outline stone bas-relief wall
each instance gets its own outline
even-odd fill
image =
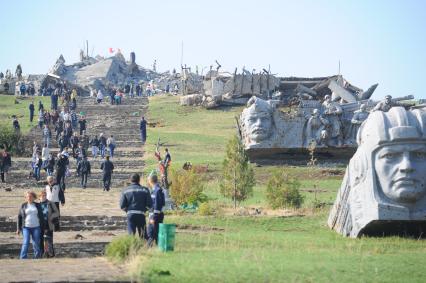
[[[266,101],[257,97],[252,97],[240,116],[238,122],[239,132],[244,145],[249,154],[266,155],[270,152],[305,151],[311,146],[315,146],[316,150],[324,150],[331,149],[330,152],[338,153],[340,149],[343,150],[352,150],[352,155],[356,147],[356,134],[360,125],[368,116],[368,109],[373,108],[373,103],[368,101],[363,104],[358,103],[342,105],[336,102],[331,101],[331,97],[327,97],[323,104],[319,101],[306,101],[293,111],[289,112],[283,111],[275,106],[280,102],[272,100]]]
[[[393,107],[388,112],[378,111],[373,112],[361,126],[357,137],[358,149],[348,165],[344,178],[328,220],[329,227],[342,235],[352,237],[359,237],[363,235],[379,236],[384,235],[410,235],[424,238],[426,229],[426,113],[423,109],[406,110],[402,107]]]

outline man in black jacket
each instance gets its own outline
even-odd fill
[[[87,184],[88,175],[92,174],[91,173],[91,167],[90,163],[87,159],[87,155],[83,155],[83,159],[78,165],[77,171],[81,174],[81,185],[83,189],[85,189]]]
[[[57,182],[62,190],[65,191],[65,180],[66,168],[68,164],[68,160],[67,156],[63,153],[61,153],[56,164],[56,169],[55,167],[56,174],[55,179],[56,177]]]
[[[114,169],[114,167],[113,163],[109,160],[109,156],[106,156],[106,160],[101,164],[101,168],[103,171],[103,191],[108,191],[110,190],[111,180],[112,173]]]
[[[120,208],[127,213],[128,234],[133,235],[138,231],[139,237],[143,237],[145,229],[146,224],[145,217],[145,212],[152,207],[152,202],[148,188],[140,186],[140,178],[139,174],[133,174],[130,179],[131,185],[124,189],[121,194],[120,203]]]
[[[30,116],[30,120],[31,124],[33,122],[34,114],[35,109],[33,101],[31,101],[29,106]]]

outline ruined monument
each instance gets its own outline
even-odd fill
[[[353,107],[353,104],[343,105],[333,101],[327,95],[323,103],[319,101],[303,101],[297,108],[290,110],[279,106],[281,101],[273,100],[266,100],[253,96],[248,102],[237,121],[240,136],[247,152],[251,158],[263,157],[267,158],[278,157],[282,154],[297,154],[301,156],[307,153],[309,148],[313,145],[317,154],[326,157],[337,157],[348,158],[355,152],[356,146],[355,140],[356,134],[358,123],[368,115],[365,109],[374,107],[374,103],[370,101],[365,102],[362,114],[355,115],[359,110],[359,106]]]
[[[342,235],[352,237],[359,237],[363,235],[375,236],[390,235],[400,235],[425,236],[426,226],[426,111],[422,109],[407,110],[402,107],[393,107],[386,111],[373,111],[360,127],[357,137],[358,149],[348,165],[344,178],[328,220],[329,227]]]

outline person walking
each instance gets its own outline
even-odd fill
[[[111,159],[112,158],[114,157],[114,152],[116,145],[115,140],[112,134],[107,140],[107,144],[109,151]]]
[[[43,213],[44,223],[45,223],[44,228],[41,232],[40,243],[41,254],[47,257],[54,257],[55,255],[53,244],[53,233],[55,229],[55,225],[59,222],[59,211],[55,203],[52,202],[47,199],[47,194],[45,189],[40,194],[40,205]]]
[[[109,160],[109,156],[106,156],[106,160],[101,164],[101,170],[103,170],[103,191],[110,191],[112,172],[113,174],[114,167],[113,163]]]
[[[50,142],[52,134],[50,129],[48,125],[49,124],[45,124],[43,130],[43,134],[44,144],[47,144],[47,148],[48,147],[50,146]]]
[[[41,258],[40,240],[41,242],[41,232],[44,227],[44,219],[42,210],[40,204],[33,201],[38,197],[33,191],[27,191],[25,195],[26,201],[21,206],[19,210],[17,225],[17,232],[18,236],[21,232],[23,236],[23,241],[20,254],[20,259],[26,259],[28,256],[28,250],[31,237],[34,253],[34,258]]]
[[[129,235],[135,235],[137,230],[139,237],[144,237],[145,227],[146,225],[145,214],[152,206],[152,202],[148,188],[144,187],[140,185],[140,174],[132,174],[130,178],[131,185],[127,187],[122,191],[120,199],[120,207],[127,215],[127,229]]]
[[[103,99],[103,94],[101,90],[102,89],[99,89],[96,96],[96,101],[99,105],[102,101]]]
[[[4,184],[7,181],[8,177],[8,173],[11,166],[12,164],[11,155],[6,149],[1,153],[0,151],[0,170],[1,180]]]
[[[47,144],[44,144],[44,147],[42,149],[42,156],[41,154],[42,160],[42,167],[47,173],[48,162],[50,154],[50,150]]]
[[[144,117],[143,115],[140,122],[140,132],[142,144],[144,145],[146,141],[147,135],[146,128],[147,122]]]
[[[89,141],[91,142],[89,143],[92,147],[92,154],[93,158],[95,158],[96,159],[99,148],[100,142],[99,144],[99,140],[96,135],[95,135],[93,139]]]
[[[48,161],[47,164],[46,168],[47,174],[48,176],[52,176],[54,171],[55,163],[55,158],[53,154],[51,153],[49,153]]]
[[[87,156],[84,156],[82,161],[79,164],[77,170],[80,173],[81,177],[81,187],[84,189],[86,189],[88,177],[91,173],[91,166],[89,161],[87,158]]]
[[[62,120],[57,120],[59,121],[55,124],[56,140],[58,143],[59,138],[61,135],[64,129],[64,125]]]
[[[104,158],[105,156],[105,152],[107,144],[107,139],[105,138],[103,133],[101,133],[99,139],[99,146],[101,157]]]
[[[34,103],[32,100],[29,105],[30,119],[31,124],[33,122],[35,107],[34,108]]]
[[[68,158],[67,158],[65,153],[63,152],[58,154],[58,159],[55,167],[56,175],[55,173],[55,178],[60,187],[64,192],[65,190],[65,177],[68,164]]]
[[[50,202],[54,203],[57,209],[59,214],[58,218],[60,219],[60,206],[64,206],[65,204],[65,195],[64,191],[61,187],[60,184],[56,178],[52,176],[48,176],[47,179],[47,184],[45,188],[46,193],[46,197]],[[60,220],[55,223],[54,231],[59,231],[60,229]]]
[[[79,121],[78,120],[79,125],[80,137],[86,130],[87,122],[84,115],[82,115]]]
[[[39,181],[41,176],[40,174],[43,162],[41,157],[40,157],[38,153],[37,153],[34,160],[34,176],[37,182],[38,181]]]
[[[76,156],[76,151],[79,145],[79,141],[80,142],[76,132],[74,132],[74,133],[70,140],[71,145],[72,149],[72,154],[75,159],[77,155]]]
[[[42,109],[40,109],[38,115],[38,124],[41,131],[43,128],[43,124],[45,119],[44,118],[44,113]]]
[[[165,195],[163,190],[160,186],[158,182],[158,177],[154,174],[149,176],[149,183],[152,189],[151,194],[152,201],[153,207],[152,205],[153,215],[154,229],[153,234],[154,232],[154,238],[156,245],[158,242],[158,240],[159,224],[164,222],[164,216],[163,209],[165,205]]]

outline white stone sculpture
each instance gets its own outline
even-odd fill
[[[242,137],[244,141],[244,144],[249,145],[258,144],[263,142],[269,139],[274,131],[274,122],[273,115],[274,109],[273,105],[266,101],[262,99],[255,97],[251,97],[247,104],[247,108],[244,109],[240,117],[242,133]]]
[[[354,237],[359,237],[363,235],[407,235],[424,236],[426,229],[426,112],[420,109],[412,110],[406,110],[402,107],[392,107],[388,112],[378,111],[372,112],[366,120],[362,123],[357,136],[358,149],[348,165],[344,178],[328,220],[328,226],[345,236]]]

